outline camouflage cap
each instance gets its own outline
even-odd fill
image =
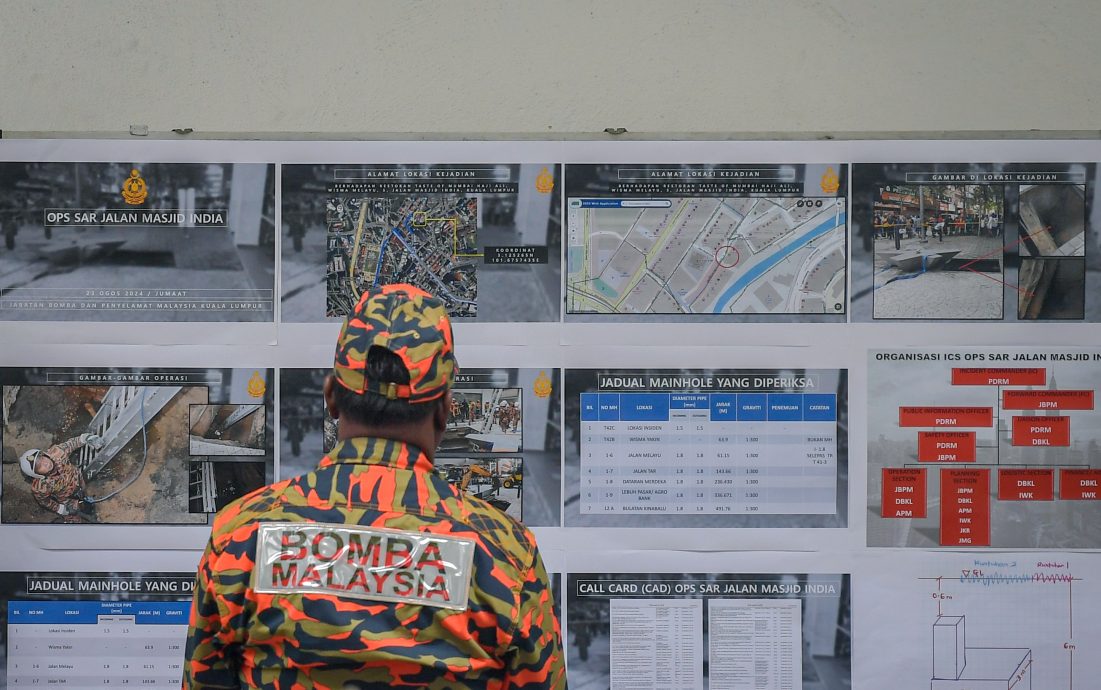
[[[347,389],[360,394],[370,391],[392,399],[402,399],[413,403],[430,401],[441,397],[450,387],[458,368],[454,353],[452,330],[445,305],[441,301],[415,286],[404,284],[392,284],[377,287],[365,292],[342,326],[335,353],[334,372],[336,380]],[[365,374],[367,356],[372,346],[381,346],[400,357],[409,372],[410,384],[380,381],[368,381]]]

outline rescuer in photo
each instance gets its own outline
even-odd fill
[[[323,383],[327,413],[337,421],[337,442],[313,471],[260,489],[228,505],[217,516],[197,574],[184,667],[184,688],[266,687],[399,688],[567,688],[560,631],[547,574],[530,530],[486,501],[464,492],[434,470],[435,452],[447,429],[456,364],[450,323],[444,303],[411,285],[385,285],[365,292],[341,329],[332,373]]]
[[[91,512],[92,506],[85,502],[85,481],[80,469],[68,459],[74,451],[86,445],[97,448],[102,446],[102,439],[95,434],[85,433],[59,444],[54,445],[45,450],[35,448],[27,451],[20,456],[20,467],[24,475],[31,479],[31,491],[36,502],[44,508],[58,515],[65,523],[78,523],[88,521],[88,517],[81,514]]]

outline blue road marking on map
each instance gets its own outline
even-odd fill
[[[398,227],[393,227],[388,235],[385,236],[380,247],[379,256],[376,266],[373,282],[374,287],[378,287],[378,280],[382,262],[384,257],[387,245],[390,237],[398,232]],[[409,220],[408,216],[403,224],[408,226]]]
[[[739,279],[722,294],[719,301],[713,309],[713,313],[722,313],[732,298],[794,252],[837,227],[843,227],[846,221],[846,214],[842,213],[824,222],[791,244],[755,266]]]
[[[374,276],[372,285],[377,288],[379,275],[386,248],[390,235],[388,235],[384,238],[380,248],[379,255]]]

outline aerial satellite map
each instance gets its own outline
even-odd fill
[[[469,317],[477,315],[477,261],[481,256],[477,249],[478,200],[473,197],[442,194],[427,195],[333,198],[328,201],[326,211],[328,233],[327,316],[343,316],[350,312],[361,293],[378,284],[409,283],[420,287],[444,300],[451,315]]]

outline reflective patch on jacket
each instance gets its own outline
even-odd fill
[[[467,609],[475,541],[465,537],[386,528],[320,523],[264,522],[258,528],[256,567],[253,572],[253,589],[258,592],[271,593],[329,594],[361,599],[409,603],[458,610]]]

